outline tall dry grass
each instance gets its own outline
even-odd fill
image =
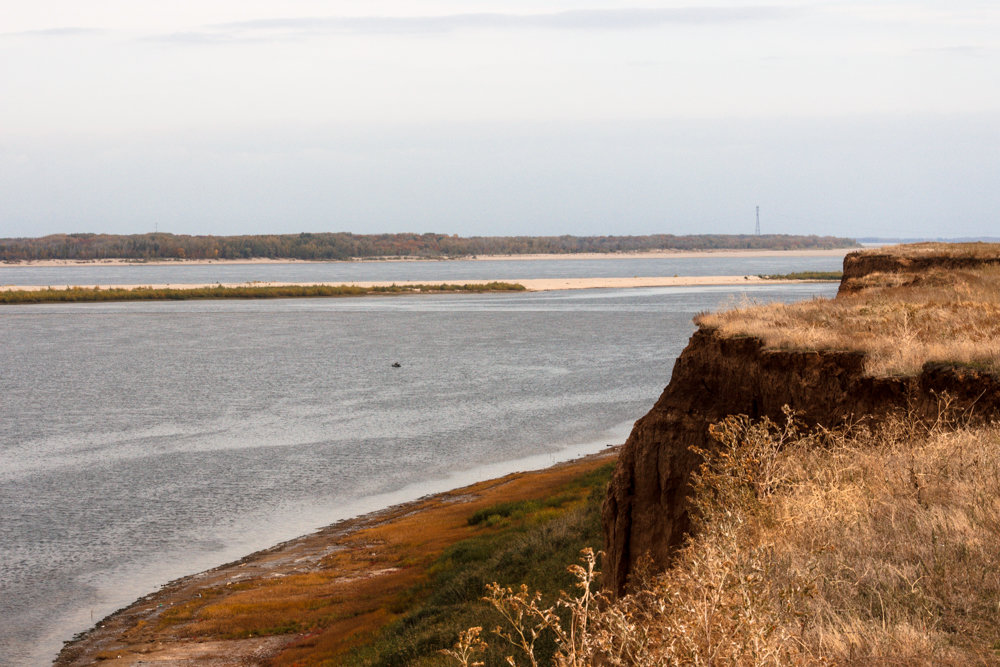
[[[888,254],[906,258],[939,257],[959,259],[997,259],[1000,244],[979,242],[950,243],[946,242],[920,242],[893,246],[864,249],[856,252],[856,254],[869,255],[883,255]]]
[[[929,427],[899,418],[876,428],[857,426],[841,432],[802,432],[792,419],[781,425],[732,417],[713,428],[721,448],[708,454],[695,482],[695,532],[670,570],[661,575],[636,574],[631,594],[614,601],[604,599],[582,606],[583,595],[564,596],[562,604],[585,616],[584,635],[561,641],[557,665],[774,665],[797,664],[876,665],[951,665],[1000,664],[1000,427],[969,428],[942,423]],[[544,612],[544,605],[510,591],[505,603],[521,610],[520,623],[528,625],[548,617],[530,612],[531,604]],[[578,577],[586,595],[595,576],[578,567]],[[511,650],[513,664],[528,664],[522,654]],[[491,604],[498,607],[496,591],[491,591]]]
[[[1000,371],[1000,266],[986,265],[974,269],[957,271],[933,270],[918,274],[874,274],[868,277],[870,288],[854,295],[842,295],[835,299],[816,299],[789,304],[768,304],[744,303],[723,312],[699,314],[694,320],[701,326],[716,329],[725,336],[749,335],[759,338],[767,345],[775,348],[817,350],[854,350],[866,353],[866,373],[876,376],[917,374],[924,363],[934,361],[976,365],[990,371]]]

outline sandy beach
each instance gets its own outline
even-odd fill
[[[610,288],[673,287],[756,284],[802,283],[802,280],[788,280],[764,279],[754,275],[732,276],[676,276],[574,278],[518,279],[504,280],[503,282],[523,285],[529,291],[541,291]],[[71,287],[81,287],[105,289],[131,289],[140,288],[163,289],[196,289],[219,286],[232,288],[243,287],[280,287],[306,285],[335,286],[352,286],[366,288],[396,285],[401,286],[410,286],[434,284],[471,284],[476,285],[487,284],[495,281],[482,279],[466,280],[457,279],[444,281],[305,282],[292,283],[255,281],[239,283],[171,284],[111,284],[89,285],[0,285],[0,291],[35,291],[49,289],[67,289]]]
[[[222,264],[289,264],[343,262],[408,262],[461,260],[466,261],[556,260],[611,260],[622,259],[734,257],[841,257],[859,248],[842,248],[838,249],[768,250],[665,250],[622,253],[584,253],[499,255],[467,256],[451,258],[419,258],[415,257],[369,258],[356,258],[348,260],[314,260],[261,258],[241,259],[153,259],[145,261],[120,259],[67,260],[63,259],[5,262],[0,265],[7,268],[20,267],[42,267],[120,265],[199,265]]]

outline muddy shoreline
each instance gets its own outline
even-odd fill
[[[404,567],[393,560],[393,545],[371,536],[391,534],[390,528],[415,520],[425,525],[449,516],[453,523],[481,507],[502,501],[544,497],[547,491],[570,478],[615,459],[619,448],[610,446],[601,451],[540,470],[515,473],[422,498],[335,523],[310,534],[295,538],[221,566],[174,580],[99,621],[92,628],[67,641],[53,665],[62,666],[90,665],[99,662],[105,665],[134,665],[155,662],[165,664],[239,665],[262,664],[302,637],[299,633],[228,639],[200,638],[186,634],[184,626],[163,628],[158,622],[164,613],[202,598],[290,576],[322,572],[347,585],[363,580],[389,580]],[[331,572],[331,556],[352,565]]]

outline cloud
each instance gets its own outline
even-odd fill
[[[931,54],[938,54],[973,57],[984,57],[989,55],[989,50],[980,46],[964,45],[959,45],[955,46],[921,48],[915,50],[916,53]]]
[[[47,38],[96,36],[104,33],[105,31],[101,29],[78,27],[64,27],[58,28],[0,33],[0,37],[36,37]]]
[[[239,43],[266,41],[259,38],[246,36],[240,36],[229,32],[183,31],[149,37],[142,41],[170,43],[185,45],[210,45],[241,42]]]
[[[221,23],[207,26],[204,31],[179,33],[157,37],[159,41],[186,43],[220,43],[266,39],[293,39],[334,34],[414,34],[443,33],[472,29],[622,30],[634,30],[674,24],[695,25],[711,25],[785,19],[799,14],[799,10],[783,7],[745,7],[627,8],[599,10],[575,10],[540,14],[468,13],[434,16],[362,17],[312,17],[268,19]]]

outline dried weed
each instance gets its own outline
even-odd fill
[[[931,426],[898,418],[876,428],[862,425],[835,432],[803,432],[790,413],[782,425],[732,416],[712,429],[721,446],[709,454],[696,477],[694,502],[697,530],[668,572],[654,577],[639,569],[629,594],[615,601],[592,593],[594,553],[584,551],[584,567],[573,566],[582,592],[548,606],[529,591],[491,587],[489,602],[501,611],[507,626],[497,631],[520,651],[508,659],[509,664],[533,663],[530,647],[538,633],[553,632],[558,642],[555,665],[880,664],[915,665],[1000,664],[1000,426],[972,428],[943,419]],[[554,611],[561,605],[570,609],[572,632],[565,631]]]
[[[932,270],[915,276],[908,274],[892,274],[888,280],[881,274],[868,276],[874,287],[852,295],[842,295],[835,299],[816,299],[789,304],[742,304],[723,312],[700,314],[694,319],[699,326],[715,329],[725,336],[749,335],[758,338],[768,347],[787,349],[860,351],[866,354],[866,372],[871,376],[916,375],[926,362],[944,362],[976,366],[991,372],[1000,371],[1000,266],[990,265],[963,271]]]

